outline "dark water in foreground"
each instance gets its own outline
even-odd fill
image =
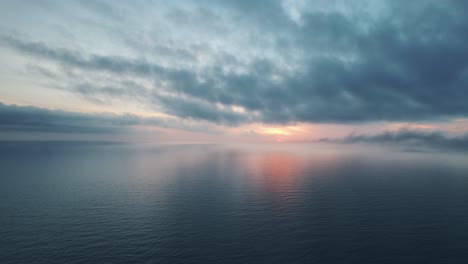
[[[0,263],[468,263],[468,158],[461,154],[413,153],[334,149],[315,147],[247,148],[201,145],[150,146],[101,143],[5,143],[0,143]]]

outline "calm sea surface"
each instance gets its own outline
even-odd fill
[[[157,145],[77,142],[2,142],[0,146],[0,263],[282,263],[468,263],[468,157],[464,154],[405,152],[346,147],[306,146]]]

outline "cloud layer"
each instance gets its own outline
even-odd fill
[[[357,144],[361,143],[370,144],[379,144],[404,147],[411,149],[428,149],[445,150],[464,151],[468,151],[468,134],[455,136],[450,136],[441,131],[431,132],[426,132],[411,130],[400,130],[402,131],[390,132],[386,132],[374,135],[356,134],[352,134],[342,139],[332,139],[326,138],[319,140],[320,142],[346,144]]]
[[[13,50],[30,61],[36,71],[51,88],[65,90],[96,103],[105,103],[111,99],[137,102],[157,111],[179,118],[204,121],[231,126],[255,122],[272,123],[310,122],[315,123],[346,123],[384,121],[440,120],[468,116],[468,17],[468,5],[461,1],[361,1],[357,4],[346,1],[303,3],[292,1],[185,1],[171,4],[164,2],[151,3],[143,1],[131,6],[124,2],[74,2],[68,6],[51,6],[49,13],[55,14],[54,19],[63,23],[62,28],[73,36],[73,45],[58,37],[31,37],[32,32],[3,33],[0,41],[2,46]],[[86,36],[75,35],[92,25],[97,26],[89,33],[99,39],[94,43],[110,43],[106,49],[95,48]],[[82,17],[59,17],[56,12],[69,13],[77,6],[84,10]],[[69,31],[74,25],[78,25],[75,33]],[[135,19],[136,14],[146,21]]]
[[[82,133],[93,134],[100,133],[111,134],[128,132],[133,128],[137,126],[154,126],[166,128],[172,128],[190,131],[202,131],[206,133],[212,133],[216,132],[213,127],[187,123],[180,120],[174,120],[170,118],[148,117],[141,117],[131,114],[119,115],[108,113],[99,113],[91,114],[49,109],[27,106],[7,105],[0,102],[0,132],[38,132],[61,133],[72,133],[77,134]]]

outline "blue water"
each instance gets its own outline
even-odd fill
[[[0,148],[0,263],[468,263],[468,160],[466,154],[406,152],[386,150],[344,147],[312,146],[157,145],[83,142],[2,142]]]

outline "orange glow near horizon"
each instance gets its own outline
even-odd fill
[[[267,128],[264,130],[263,131],[265,134],[276,135],[288,136],[290,134],[286,129],[276,128]]]
[[[325,137],[340,137],[345,136],[352,131],[348,126],[332,124],[322,124],[298,123],[291,125],[283,125],[279,124],[271,125],[263,123],[253,123],[230,128],[219,127],[220,130],[223,131],[225,136],[240,141],[262,143],[273,143],[271,142],[281,143],[304,142],[319,139]]]
[[[298,126],[286,126],[282,127],[278,126],[271,127],[267,126],[260,126],[253,130],[255,132],[262,136],[266,136],[271,139],[270,140],[278,142],[284,142],[288,141],[295,140],[299,137],[308,134],[311,130],[310,128],[306,129],[302,127]]]
[[[163,142],[168,142],[227,143],[235,142],[246,143],[301,143],[312,142],[324,138],[342,138],[352,133],[359,134],[377,134],[390,131],[396,132],[405,129],[427,131],[446,131],[454,135],[468,132],[468,123],[464,120],[458,120],[450,123],[404,123],[388,122],[355,125],[298,123],[293,125],[270,125],[262,123],[247,124],[235,127],[224,127],[219,125],[213,126],[216,131],[211,133],[205,133],[202,131],[193,131],[170,128],[156,127],[158,126],[151,127],[139,126],[140,131],[146,131],[148,138],[152,137],[154,141]],[[137,136],[139,140],[144,137],[145,133],[141,133]]]

